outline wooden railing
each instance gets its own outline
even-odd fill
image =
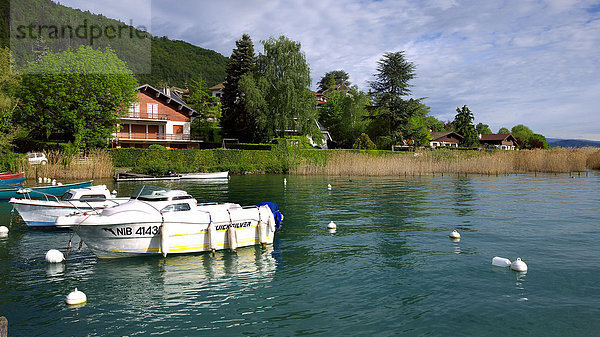
[[[202,138],[197,136],[193,136],[188,134],[177,134],[155,133],[150,132],[148,133],[139,133],[131,132],[133,133],[125,132],[118,132],[116,136],[122,140],[168,140],[187,141],[202,140]]]
[[[121,117],[123,118],[140,119],[161,120],[165,120],[165,121],[170,119],[168,114],[157,113],[135,112],[127,112],[126,114]]]

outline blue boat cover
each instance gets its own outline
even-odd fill
[[[283,218],[281,213],[277,204],[273,202],[264,202],[257,204],[258,207],[266,205],[270,208],[274,216],[275,221],[276,225],[276,229],[280,229],[281,225],[282,218]]]

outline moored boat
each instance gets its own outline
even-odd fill
[[[232,203],[207,203],[197,204],[196,200],[184,191],[151,186],[140,186],[129,201],[114,207],[104,209],[99,213],[78,214],[58,217],[56,221],[56,228],[70,228],[75,231],[92,251],[100,258],[110,258],[150,254],[188,253],[229,249],[260,244],[272,244],[275,232],[279,227],[283,217],[275,203],[263,203],[255,206],[245,207]]]
[[[228,171],[223,171],[225,172],[215,172],[203,173],[205,172],[191,173],[181,174],[181,179],[227,179],[228,177]]]
[[[27,193],[22,193],[29,190],[29,198],[35,199],[36,198],[45,198],[44,195],[48,195],[61,196],[66,193],[69,189],[75,188],[88,187],[92,185],[92,181],[87,181],[78,183],[59,185],[30,187],[25,190],[22,186],[14,185],[0,186],[0,200],[8,200],[12,198],[28,198]]]
[[[25,173],[15,173],[7,172],[4,172],[0,173],[0,180],[9,179],[16,179],[23,178],[24,174]]]
[[[0,173],[0,185],[18,185],[23,184],[23,182],[27,179],[23,178],[24,174],[22,173],[15,174],[10,172],[4,172]]]
[[[194,173],[174,174],[170,174],[162,176],[155,176],[142,174],[130,173],[119,173],[114,177],[115,181],[119,182],[130,181],[148,181],[169,180],[192,179],[205,179],[209,180],[222,179],[228,179],[228,171],[223,172],[207,172],[209,173],[201,172]]]
[[[27,178],[0,178],[0,186],[2,186],[19,185],[23,184],[26,179]]]
[[[55,196],[32,191],[26,189],[20,190],[26,197],[21,199],[13,198],[9,201],[28,227],[54,227],[56,219],[60,216],[67,215],[76,212],[94,212],[126,202],[130,198],[117,198],[113,196],[105,185],[98,185],[87,187],[70,189],[63,195],[61,199]],[[32,199],[31,196],[38,194],[42,195],[45,199]]]

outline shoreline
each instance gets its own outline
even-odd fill
[[[386,176],[390,177],[440,175],[450,174],[465,175],[504,176],[514,174],[535,174],[556,173],[580,174],[600,169],[600,148],[505,151],[465,151],[429,150],[414,152],[294,149],[288,151],[274,150],[169,150],[157,154],[149,150],[132,149],[135,151],[123,150],[134,159],[123,160],[111,150],[94,150],[85,160],[55,152],[48,155],[49,161],[48,165],[31,165],[26,161],[16,166],[16,172],[23,172],[26,178],[32,180],[42,177],[65,180],[81,180],[113,178],[117,172],[133,171],[146,169],[150,175],[161,175],[159,170],[181,173],[230,171],[230,175],[260,174],[322,175],[333,176]],[[130,164],[126,168],[123,164]]]

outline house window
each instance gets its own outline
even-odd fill
[[[148,118],[158,118],[158,104],[147,103],[147,110]]]
[[[132,116],[138,118],[140,117],[140,103],[135,103],[130,106],[129,111],[130,116]]]

